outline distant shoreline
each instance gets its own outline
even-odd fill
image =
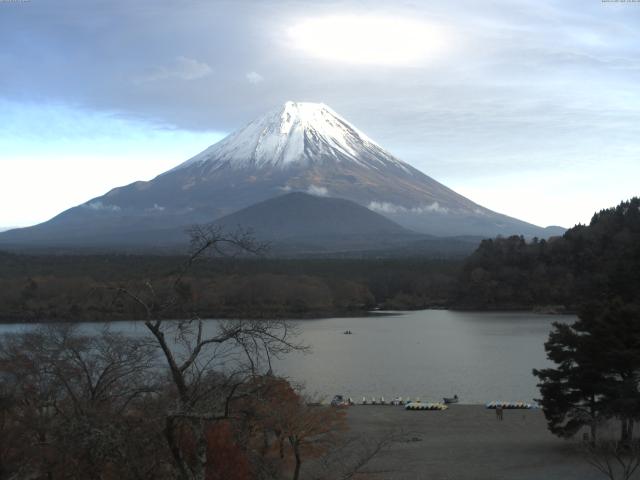
[[[320,311],[281,313],[277,315],[253,315],[245,313],[231,314],[210,313],[200,316],[204,320],[231,320],[235,319],[246,320],[284,320],[293,321],[318,320],[328,318],[346,318],[376,316],[392,316],[406,312],[429,310],[449,310],[455,312],[510,313],[529,313],[541,315],[575,315],[575,312],[567,309],[559,310],[539,308],[498,308],[486,309],[476,308],[444,307],[439,305],[422,308],[382,308],[375,310],[324,310]],[[85,318],[81,319],[69,318],[36,319],[31,316],[27,317],[0,316],[0,324],[8,325],[15,324],[25,324],[88,323],[145,322],[145,318],[136,317],[122,318]],[[167,318],[162,319],[167,321],[182,320],[179,318]]]
[[[234,319],[247,320],[314,320],[326,318],[348,317],[361,317],[373,315],[388,315],[385,313],[380,313],[374,310],[336,310],[334,311],[323,311],[302,313],[298,312],[288,314],[268,315],[252,315],[247,313],[229,314],[212,313],[201,315],[200,318],[204,320],[230,320]],[[16,317],[10,316],[4,317],[0,316],[0,324],[44,324],[67,323],[97,323],[102,322],[106,323],[117,322],[143,322],[147,319],[140,317],[116,318],[99,318],[101,317],[79,319],[75,318],[68,318],[36,319],[32,317]],[[165,317],[161,319],[165,321],[185,320],[186,318]]]

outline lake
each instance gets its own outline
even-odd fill
[[[328,398],[336,394],[345,394],[360,402],[363,396],[383,396],[388,400],[398,395],[432,401],[457,394],[463,403],[484,403],[491,400],[531,401],[539,395],[531,370],[549,365],[543,347],[553,322],[572,322],[576,317],[514,312],[461,312],[442,310],[409,311],[364,317],[336,318],[298,321],[302,341],[313,349],[309,354],[296,353],[274,363],[276,372],[299,382],[304,381],[307,392]],[[144,325],[137,322],[111,323],[110,329],[136,335],[147,334]],[[21,331],[33,325],[0,325],[0,333]],[[100,323],[88,323],[81,326],[84,331],[96,331],[104,326]],[[346,330],[352,330],[352,335],[342,334]]]

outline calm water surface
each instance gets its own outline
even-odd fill
[[[275,364],[277,372],[299,382],[304,382],[308,392],[327,397],[337,393],[349,395],[359,402],[365,396],[392,398],[397,395],[425,400],[440,400],[442,396],[458,395],[463,403],[483,403],[491,400],[530,401],[539,395],[531,369],[548,366],[543,347],[553,321],[572,322],[574,317],[523,313],[459,312],[440,310],[425,310],[351,318],[335,318],[299,321],[301,340],[313,349],[309,354],[293,354]],[[137,322],[111,323],[110,329],[136,335],[146,335],[144,325]],[[21,331],[32,326],[15,325],[0,325],[0,333]],[[104,328],[102,323],[86,323],[81,328],[89,332]],[[342,334],[349,328],[353,335]]]

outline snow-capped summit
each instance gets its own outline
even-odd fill
[[[287,101],[282,107],[272,110],[175,168],[175,170],[195,165],[221,166],[226,165],[236,168],[255,167],[259,168],[272,167],[285,168],[294,164],[333,161],[351,161],[369,168],[381,168],[387,163],[404,168],[408,165],[393,157],[363,133],[326,105],[322,103],[298,102]]]

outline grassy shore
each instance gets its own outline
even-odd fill
[[[445,411],[406,411],[402,407],[380,406],[355,406],[348,409],[348,420],[351,432],[368,438],[402,432],[402,440],[394,443],[375,458],[367,468],[370,478],[396,480],[594,480],[605,478],[588,464],[580,449],[578,442],[559,439],[548,432],[543,414],[540,410],[504,410],[504,421],[497,421],[495,412],[478,405],[454,405]]]

